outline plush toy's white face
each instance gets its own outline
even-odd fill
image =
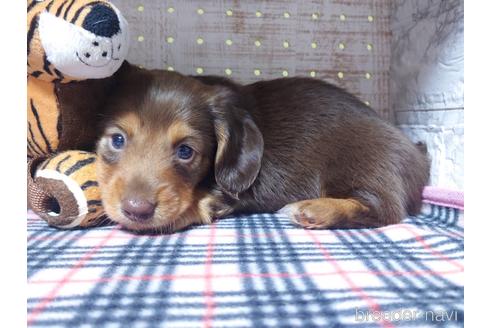
[[[119,69],[127,54],[129,45],[128,23],[117,9],[112,6],[101,9],[109,12],[105,15],[113,15],[111,22],[107,20],[102,22],[110,25],[101,29],[101,22],[96,18],[88,28],[80,27],[70,23],[47,12],[41,13],[39,19],[39,36],[48,60],[57,69],[66,76],[76,79],[103,78],[110,76]]]

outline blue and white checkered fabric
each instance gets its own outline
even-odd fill
[[[170,235],[137,235],[124,231],[118,225],[81,230],[62,231],[51,227],[30,212],[28,217],[28,325],[34,327],[303,327],[423,327],[432,326],[462,327],[464,314],[463,299],[464,242],[462,213],[450,208],[431,206],[425,214],[408,218],[399,224],[377,229],[347,230],[304,230],[291,224],[287,218],[269,214],[242,216],[220,220],[209,226],[200,226]]]

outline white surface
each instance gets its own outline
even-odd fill
[[[454,189],[463,190],[464,112],[464,79],[463,0],[398,0],[393,3],[391,27],[392,33],[390,79],[390,99],[396,122],[412,140],[425,142],[432,158],[431,185]]]

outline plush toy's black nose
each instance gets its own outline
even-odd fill
[[[120,31],[120,26],[118,18],[114,10],[110,7],[102,4],[98,4],[93,6],[91,10],[84,19],[82,27],[98,36],[105,37],[111,37],[116,34]]]

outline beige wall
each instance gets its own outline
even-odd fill
[[[254,1],[250,0],[232,1],[191,0],[181,1],[142,0],[112,0],[120,8],[129,22],[132,34],[132,41],[129,57],[130,62],[149,68],[171,68],[186,74],[197,74],[197,70],[206,74],[227,75],[241,82],[250,82],[281,77],[285,74],[289,76],[308,76],[314,72],[315,76],[345,88],[373,107],[386,118],[390,118],[389,107],[388,78],[390,55],[390,37],[389,26],[390,0],[362,1],[357,0],[307,1]]]

